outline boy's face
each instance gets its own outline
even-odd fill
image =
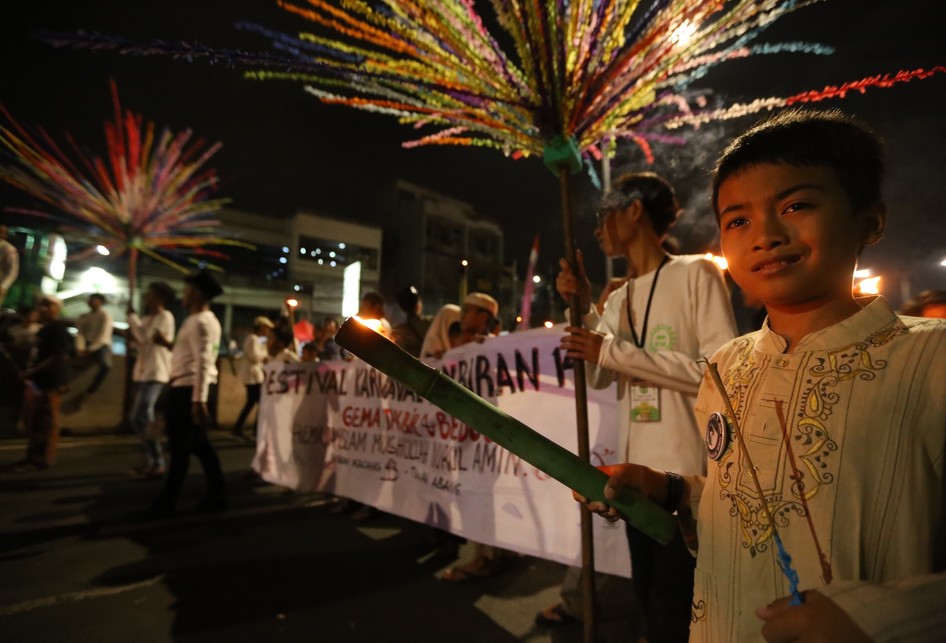
[[[202,291],[193,284],[185,282],[182,295],[182,303],[185,308],[189,308],[195,305],[202,304],[206,301]]]
[[[146,310],[152,310],[157,307],[158,303],[162,301],[159,295],[152,289],[148,288],[143,295],[143,304]]]
[[[722,251],[728,262],[730,274],[739,286],[771,308],[799,311],[840,299],[852,299],[852,277],[861,247],[877,242],[882,234],[885,212],[882,203],[856,214],[833,169],[821,166],[795,166],[787,164],[760,164],[745,168],[727,178],[720,186],[718,204]]]
[[[46,300],[41,300],[38,305],[37,308],[41,322],[48,322],[56,319],[59,317],[60,309],[59,305],[53,302]]]

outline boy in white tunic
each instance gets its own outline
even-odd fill
[[[883,164],[880,143],[868,130],[838,112],[788,111],[754,127],[727,147],[716,170],[713,201],[721,229],[721,241],[734,281],[765,303],[769,316],[763,329],[732,341],[713,356],[736,418],[731,417],[721,391],[710,378],[704,379],[696,409],[707,428],[708,475],[691,477],[676,491],[663,472],[628,464],[608,481],[607,498],[622,484],[636,487],[654,500],[675,505],[685,531],[697,516],[692,548],[698,549],[691,639],[702,641],[939,641],[946,631],[946,516],[944,509],[944,444],[946,440],[946,321],[897,316],[883,298],[854,299],[851,282],[860,251],[882,237],[887,213],[880,192]],[[778,565],[772,520],[799,576],[802,603],[790,605],[790,584]],[[596,502],[591,508],[615,517],[615,512]],[[742,439],[733,439],[734,419],[741,428]]]

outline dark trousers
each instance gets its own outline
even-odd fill
[[[26,389],[27,460],[43,468],[55,465],[56,454],[60,433],[60,420],[61,394],[59,389],[40,389],[28,382]]]
[[[170,461],[164,486],[157,503],[167,508],[173,508],[188,472],[191,453],[195,455],[201,464],[207,483],[207,499],[221,499],[225,494],[225,482],[218,457],[209,440],[206,427],[198,425],[193,421],[192,408],[192,387],[172,387],[168,393],[166,412],[166,431]]]
[[[246,394],[246,401],[233,427],[233,432],[237,433],[241,432],[246,421],[250,413],[260,400],[261,394],[261,384],[245,384]]]
[[[104,346],[89,354],[88,361],[97,369],[93,380],[86,392],[90,395],[97,391],[106,378],[111,368],[111,348]]]
[[[695,559],[687,549],[678,529],[670,543],[663,546],[628,524],[627,534],[632,564],[632,581],[646,619],[645,628],[648,643],[685,643],[689,639],[695,563]]]

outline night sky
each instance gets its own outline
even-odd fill
[[[58,140],[65,129],[97,152],[105,146],[101,123],[111,115],[108,79],[117,81],[123,105],[177,131],[189,127],[208,141],[222,140],[224,147],[210,163],[224,178],[220,194],[232,199],[231,208],[281,217],[302,208],[376,224],[373,196],[386,183],[398,177],[472,203],[481,214],[501,222],[506,232],[506,259],[524,266],[534,233],[544,235],[541,268],[548,272],[562,248],[558,182],[538,159],[511,161],[495,150],[444,147],[403,150],[398,144],[415,136],[392,118],[321,104],[294,83],[243,81],[240,70],[155,58],[125,57],[116,53],[56,50],[30,35],[39,29],[69,32],[85,29],[146,41],[160,38],[257,51],[270,49],[266,39],[234,29],[236,20],[250,20],[288,33],[309,29],[311,24],[285,13],[269,0],[167,0],[147,3],[124,0],[59,0],[16,4],[0,24],[0,100],[20,122],[43,125]],[[779,20],[758,42],[808,41],[836,47],[834,55],[779,54],[723,63],[696,86],[712,90],[723,104],[770,96],[783,96],[873,75],[946,64],[946,47],[935,1],[824,0]],[[866,253],[862,264],[891,274],[895,271],[913,273],[913,288],[946,288],[946,269],[937,264],[946,257],[946,179],[946,73],[930,79],[819,104],[848,110],[870,123],[887,141],[889,168],[886,190],[891,212],[886,240]],[[687,209],[676,231],[685,251],[700,251],[713,244],[715,231],[707,199],[708,170],[726,140],[758,119],[757,115],[693,131],[685,149],[656,145],[657,169],[674,182]],[[591,214],[596,193],[585,176],[576,177],[580,244],[594,257]],[[0,183],[0,205],[30,206],[30,198]],[[619,155],[626,169],[648,169],[642,155],[630,148]]]

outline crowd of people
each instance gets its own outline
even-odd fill
[[[577,300],[582,319],[568,326],[561,344],[569,356],[584,363],[591,387],[613,387],[619,401],[620,465],[610,468],[605,498],[628,486],[674,515],[680,528],[670,543],[658,544],[606,503],[575,499],[611,521],[625,519],[634,594],[642,610],[641,639],[649,642],[765,640],[938,640],[946,629],[946,475],[946,321],[944,293],[924,292],[897,314],[883,297],[856,298],[851,283],[860,252],[882,238],[888,215],[882,195],[883,157],[879,140],[864,125],[838,112],[791,110],[771,117],[734,140],[723,153],[714,172],[712,202],[731,279],[766,312],[757,329],[739,337],[724,276],[703,256],[670,254],[665,241],[681,210],[672,184],[653,172],[621,175],[602,199],[595,234],[604,254],[627,259],[628,275],[594,295],[581,255],[561,262],[555,288],[565,300]],[[167,284],[151,283],[144,297],[145,315],[129,310],[129,333],[140,349],[131,422],[142,438],[144,461],[139,474],[166,479],[149,513],[158,517],[172,513],[193,453],[202,464],[208,490],[198,509],[211,512],[227,509],[226,485],[207,433],[207,393],[215,380],[221,328],[209,304],[223,289],[208,272],[185,278],[183,302],[188,314],[177,334],[166,307],[173,292]],[[97,371],[86,395],[94,394],[109,364],[100,300],[92,296],[75,345],[60,317],[62,303],[46,295],[10,329],[8,359],[22,359],[24,341],[33,342],[20,376],[26,387],[28,444],[21,470],[54,464],[65,360],[86,359]],[[393,326],[385,319],[385,301],[379,293],[364,294],[358,314],[417,358],[438,358],[464,343],[485,341],[499,332],[499,305],[494,297],[477,291],[425,318],[420,291],[409,285],[396,298],[405,320]],[[292,330],[283,320],[260,316],[242,344],[246,403],[231,431],[242,436],[259,398],[265,363],[351,359],[333,340],[339,323],[328,317],[308,344],[297,347]],[[560,600],[535,616],[538,624],[553,628],[582,618],[580,570],[566,571]],[[481,545],[473,562],[446,570],[444,581],[467,581],[499,573],[504,552]],[[149,431],[161,393],[166,394],[167,466],[159,437]],[[593,581],[601,594],[625,580],[598,574]]]

